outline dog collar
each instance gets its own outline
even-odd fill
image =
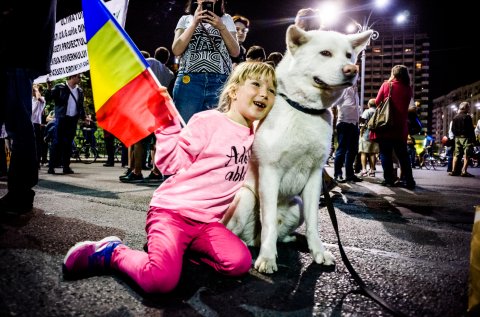
[[[285,95],[281,93],[278,94],[289,104],[289,105],[298,110],[304,113],[315,115],[323,114],[326,110],[327,109],[316,109],[306,108],[304,107],[300,104],[290,99]]]

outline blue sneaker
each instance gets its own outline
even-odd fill
[[[113,250],[122,243],[121,239],[115,236],[110,236],[98,241],[87,241],[79,242],[68,251],[63,263],[63,274],[66,276],[78,276],[91,274],[104,273],[110,269],[110,263]]]

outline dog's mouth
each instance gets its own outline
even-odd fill
[[[321,80],[319,77],[315,76],[314,75],[313,79],[318,88],[323,89],[330,89],[334,90],[339,89],[343,89],[352,85],[352,83],[350,82],[346,82],[336,85],[330,85]]]
[[[265,104],[261,102],[255,101],[253,102],[258,108],[265,109],[267,107],[266,104]]]

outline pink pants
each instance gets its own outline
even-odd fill
[[[175,288],[179,281],[182,269],[183,257],[187,249],[197,260],[205,263],[213,268],[219,273],[230,276],[239,276],[248,272],[251,266],[252,258],[247,246],[235,235],[222,224],[217,222],[211,223],[202,223],[186,218],[175,212],[151,206],[147,216],[146,228],[148,244],[148,253],[131,249],[123,244],[118,246],[112,254],[111,267],[126,274],[131,278],[147,293],[166,293],[171,291]]]

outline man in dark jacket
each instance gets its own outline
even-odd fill
[[[84,101],[84,95],[83,91],[79,86],[81,79],[81,74],[68,76],[66,83],[58,84],[51,90],[51,83],[47,82],[48,89],[45,95],[47,101],[53,100],[55,105],[56,130],[51,149],[50,156],[48,174],[55,174],[55,158],[59,158],[62,165],[64,174],[73,174],[74,172],[70,167],[70,161],[72,150],[72,145],[76,132],[79,118],[85,120]]]
[[[468,114],[470,110],[470,104],[467,102],[462,102],[459,106],[458,114],[452,119],[452,132],[455,138],[455,146],[452,166],[453,170],[448,175],[453,176],[472,177],[475,176],[467,172],[469,156],[472,150],[475,139],[474,127],[472,117]],[[463,164],[461,172],[458,171],[457,162],[461,162],[463,156]]]
[[[4,122],[8,136],[12,139],[12,152],[8,172],[8,193],[0,199],[0,213],[15,215],[26,213],[32,210],[35,193],[32,188],[38,183],[38,167],[34,128],[31,120],[32,112],[32,85],[35,78],[49,73],[53,47],[57,0],[20,1],[16,0],[3,0],[0,5],[1,10],[0,21],[0,37],[2,41],[0,48],[0,127]],[[33,35],[28,37],[20,35],[14,30],[29,29]]]

